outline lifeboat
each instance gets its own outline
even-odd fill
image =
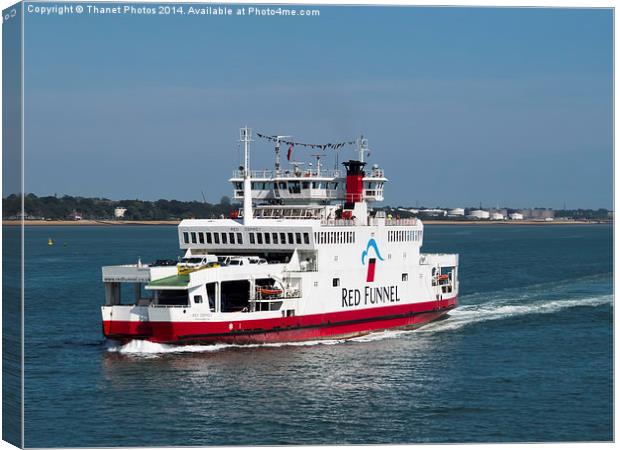
[[[264,296],[278,296],[282,295],[283,291],[283,290],[278,288],[272,287],[262,287],[258,288],[259,293]]]

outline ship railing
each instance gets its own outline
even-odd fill
[[[271,169],[269,170],[251,170],[250,173],[251,178],[305,178],[309,177],[332,178],[338,178],[344,175],[343,171],[333,169],[329,170],[322,170],[318,174],[316,170],[304,170],[302,169],[297,171],[289,170],[280,170],[279,173]],[[233,178],[244,178],[244,170],[233,170]]]
[[[383,178],[384,178],[385,174],[384,173],[384,169],[377,168],[373,168],[375,169],[372,169],[370,174],[369,175],[370,177]]]
[[[419,220],[414,218],[400,219],[390,219],[382,218],[372,217],[368,219],[368,224],[371,226],[383,225],[388,226],[415,226],[419,224]]]
[[[396,219],[391,219],[387,218],[385,221],[385,225],[388,226],[410,226],[417,225],[418,223],[418,219],[414,218]]]
[[[346,219],[322,219],[321,221],[321,225],[324,226],[352,226],[356,225],[354,220]]]
[[[434,253],[420,253],[419,264],[422,265],[435,265],[439,267],[454,267],[458,266],[458,254]]]
[[[272,302],[280,301],[284,300],[300,298],[301,296],[301,289],[292,289],[286,290],[279,294],[263,294],[257,286],[254,297],[253,301]]]
[[[166,308],[164,309],[173,308],[188,308],[189,306],[189,304],[170,305],[162,304],[158,304],[150,303],[148,306],[148,307],[153,308]]]

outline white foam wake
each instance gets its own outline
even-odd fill
[[[335,345],[347,341],[343,339],[326,339],[324,340],[315,340],[295,342],[270,343],[254,344],[216,344],[194,345],[170,345],[155,343],[143,340],[133,340],[123,345],[114,344],[112,343],[108,344],[108,351],[123,354],[148,356],[149,355],[157,355],[169,353],[184,353],[207,352],[214,352],[229,349],[239,348],[243,349],[260,347],[264,348],[294,346],[296,347],[322,345]]]
[[[487,321],[498,320],[519,316],[523,316],[533,314],[549,314],[558,312],[565,309],[577,307],[594,307],[606,304],[613,304],[613,295],[605,295],[601,296],[573,299],[539,301],[525,304],[512,304],[507,301],[495,301],[472,305],[467,305],[461,306],[451,312],[448,318],[442,321],[432,323],[427,326],[416,331],[425,332],[452,331],[468,325]]]

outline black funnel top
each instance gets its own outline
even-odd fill
[[[347,170],[347,175],[357,175],[362,174],[363,176],[364,172],[363,169],[366,164],[367,163],[355,160],[350,160],[342,163],[346,168]]]

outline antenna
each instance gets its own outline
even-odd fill
[[[240,129],[240,142],[243,142],[244,146],[244,167],[243,165],[244,183],[243,214],[244,225],[248,225],[251,224],[253,217],[252,209],[251,182],[250,159],[250,146],[252,131],[247,126]]]
[[[316,164],[316,175],[319,176],[320,176],[320,172],[321,166],[320,158],[324,155],[321,154],[312,154],[311,156],[315,157],[317,161]]]
[[[368,139],[365,139],[362,134],[357,140],[357,146],[359,154],[358,159],[360,162],[364,162],[364,155],[368,150]]]
[[[202,198],[203,196],[203,202],[206,204],[207,203],[205,195],[203,191],[201,189]]]

